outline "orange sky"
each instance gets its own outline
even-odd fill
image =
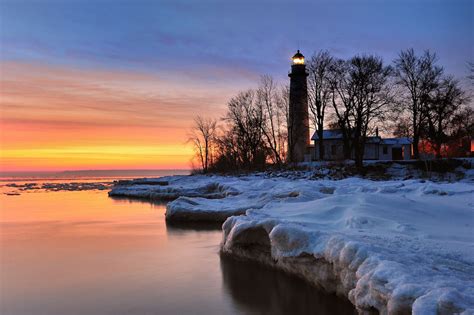
[[[98,69],[80,69],[30,63],[2,62],[0,75],[1,171],[73,170],[82,169],[134,169],[189,168],[193,150],[186,143],[187,133],[195,115],[216,116],[222,115],[227,100],[243,86],[236,81],[211,84],[202,82],[191,74],[170,73],[159,76],[129,71],[109,71]],[[239,75],[248,81],[248,74]]]
[[[357,54],[377,54],[388,64],[396,58],[400,50],[413,47],[418,54],[428,49],[437,54],[447,73],[462,79],[468,75],[467,62],[472,59],[472,1],[438,1],[412,0],[408,11],[405,1],[394,1],[388,6],[385,1],[315,1],[298,8],[290,1],[273,1],[270,10],[268,3],[220,1],[115,1],[0,1],[0,171],[103,169],[188,168],[192,152],[184,143],[194,115],[219,117],[223,114],[228,100],[240,90],[256,87],[261,74],[271,74],[278,83],[288,83],[291,57],[298,48],[308,57],[316,51],[328,49],[335,57],[347,59]]]

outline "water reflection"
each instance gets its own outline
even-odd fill
[[[350,302],[337,296],[320,291],[302,279],[251,261],[238,259],[225,255],[219,255],[220,265],[224,294],[230,296],[236,313],[269,314],[319,314],[323,315],[346,314],[358,314]],[[195,234],[195,232],[220,231],[222,224],[209,222],[166,222],[166,228],[169,236],[178,235],[185,237]]]
[[[166,226],[168,233],[180,233],[188,231],[220,231],[222,228],[222,223],[210,222],[172,222],[166,221]]]
[[[138,204],[153,205],[158,206],[165,207],[167,203],[168,202],[157,200],[153,200],[142,198],[133,198],[118,196],[109,196],[107,197],[115,203],[121,204],[119,203]]]
[[[39,314],[58,315],[79,314],[83,315],[124,314],[285,314],[311,313],[326,314],[351,313],[352,309],[342,308],[343,302],[319,295],[314,288],[302,281],[262,266],[219,258],[219,244],[222,237],[221,224],[207,223],[191,223],[172,224],[164,220],[165,203],[137,199],[109,198],[105,191],[89,191],[24,193],[14,198],[0,194],[0,314]]]
[[[226,255],[221,255],[220,260],[220,265],[223,278],[224,290],[226,290],[240,309],[246,313],[271,314],[318,314],[322,315],[345,314],[356,314],[355,310],[350,302],[344,299],[317,290],[312,286],[303,280],[274,269],[266,267],[254,262],[235,259]]]

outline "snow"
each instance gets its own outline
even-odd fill
[[[13,190],[4,192],[5,195],[9,195],[14,196],[19,195],[23,192],[36,191],[40,190],[53,191],[72,191],[95,190],[105,190],[110,188],[112,184],[111,182],[44,182],[40,183],[34,182],[27,182],[25,183],[9,183],[4,185],[0,185],[0,188],[5,187]]]
[[[323,139],[328,140],[341,140],[343,139],[343,135],[342,130],[338,129],[331,129],[329,130],[323,130]],[[378,136],[367,136],[366,139],[366,143],[377,143],[375,144],[381,143],[382,139]],[[315,141],[319,140],[319,136],[317,131],[316,130],[311,138],[311,140]],[[408,138],[400,138],[403,139],[410,139]],[[396,141],[396,138],[392,138],[395,139]],[[411,142],[407,143],[410,144]]]
[[[342,131],[338,129],[333,129],[331,130],[323,130],[323,138],[327,140],[332,139],[342,139],[343,137]],[[316,132],[314,132],[313,137],[312,135],[311,140],[318,140],[319,138],[318,133]]]
[[[313,187],[303,188],[304,185],[300,185],[302,189],[296,191],[293,189],[294,181],[278,179],[261,179],[256,177],[238,178],[230,178],[226,177],[220,178],[213,177],[210,184],[205,184],[215,186],[219,185],[221,192],[226,198],[217,199],[201,198],[190,198],[189,195],[181,197],[167,204],[166,219],[177,220],[210,221],[225,221],[229,216],[236,215],[245,214],[246,210],[253,209],[261,209],[270,202],[275,203],[282,202],[286,203],[291,202],[294,198],[299,200],[319,198],[322,194],[331,192],[331,188],[325,187],[322,192]],[[299,180],[302,184],[304,180]]]
[[[116,186],[109,192],[109,196],[121,196],[152,199],[157,200],[174,200],[167,204],[166,219],[201,221],[223,221],[233,215],[244,214],[247,209],[260,209],[270,202],[291,202],[291,200],[311,200],[332,192],[332,187],[320,186],[306,186],[307,179],[267,178],[262,175],[255,175],[239,177],[211,176],[197,176],[187,176],[165,177],[161,178],[162,182],[166,182],[166,185],[151,184],[143,180]],[[294,190],[295,183],[299,183],[298,190]]]
[[[306,178],[286,176],[282,177],[254,174],[240,177],[224,176],[178,176],[159,179],[161,184],[151,180],[125,184],[114,188],[110,194],[150,198],[176,199],[168,203],[166,215],[168,220],[209,220],[224,221],[221,249],[223,253],[254,259],[301,276],[328,291],[347,296],[360,311],[367,311],[374,308],[388,314],[410,312],[414,314],[455,313],[474,314],[474,184],[472,180],[457,182],[434,182],[417,179],[376,181],[353,177],[337,181],[328,179],[310,180]]]
[[[142,198],[158,200],[172,200],[182,196],[187,197],[222,198],[235,193],[232,188],[223,186],[218,180],[213,180],[206,176],[168,176],[155,179],[138,179],[130,181],[119,181],[113,189],[109,192],[109,196],[116,196]]]
[[[320,183],[335,188],[334,193],[315,200],[296,202],[290,204],[271,202],[260,209],[247,211],[246,216],[231,217],[223,224],[224,234],[222,248],[224,252],[247,256],[241,250],[256,243],[255,238],[245,236],[255,234],[256,230],[265,231],[272,260],[276,265],[288,270],[287,259],[310,256],[329,263],[341,285],[335,292],[346,295],[357,308],[368,311],[372,306],[383,313],[398,313],[413,307],[413,314],[431,314],[444,311],[448,313],[474,311],[474,210],[474,185],[465,183],[434,183],[415,180],[400,182],[373,182],[354,178],[335,182],[320,181]],[[324,282],[329,276],[324,272],[328,266],[322,266],[312,277],[314,283],[331,291],[331,286]],[[289,270],[307,276],[303,269]]]

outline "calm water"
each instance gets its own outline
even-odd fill
[[[49,192],[37,190],[25,192],[15,196],[1,194],[1,225],[0,314],[45,314],[49,315],[88,314],[309,314],[347,314],[353,312],[349,303],[327,295],[317,293],[315,289],[301,280],[255,264],[220,257],[218,252],[221,233],[218,226],[170,226],[165,223],[163,204],[109,198],[105,191],[91,190],[87,191]]]

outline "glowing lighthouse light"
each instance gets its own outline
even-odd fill
[[[293,64],[298,65],[303,65],[304,63],[304,56],[300,53],[299,49],[296,54],[292,57]]]

